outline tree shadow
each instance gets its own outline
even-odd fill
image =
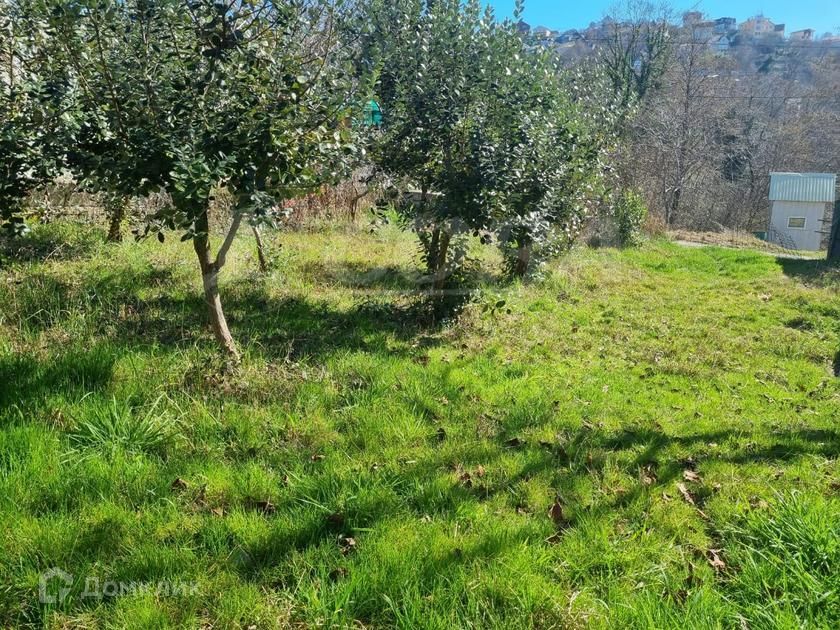
[[[409,268],[396,265],[372,266],[362,262],[345,261],[326,263],[318,261],[307,263],[303,268],[304,273],[316,280],[358,290],[372,292],[397,292],[405,294],[420,295],[431,292],[433,278],[430,274],[419,268]],[[461,280],[463,293],[470,293],[479,287],[488,284],[501,284],[503,280],[484,268],[470,268]],[[452,294],[458,289],[451,289]]]
[[[105,242],[105,234],[102,229],[78,226],[67,223],[58,223],[41,226],[20,237],[0,237],[0,261],[6,260],[19,263],[44,262],[51,260],[69,260],[87,257],[96,251]]]
[[[469,502],[485,503],[496,497],[505,497],[512,512],[525,519],[544,519],[552,497],[547,497],[544,505],[513,506],[524,497],[521,486],[537,475],[551,475],[550,484],[557,492],[568,520],[560,529],[559,535],[576,527],[580,519],[606,517],[627,508],[646,497],[671,492],[671,483],[682,480],[685,470],[701,470],[708,464],[719,462],[737,465],[752,463],[775,465],[814,455],[834,459],[840,454],[840,431],[806,428],[769,433],[766,445],[756,446],[748,442],[735,448],[709,448],[710,444],[725,444],[733,438],[742,437],[737,430],[723,430],[681,435],[669,435],[654,428],[638,427],[611,432],[595,427],[585,426],[560,436],[553,443],[525,441],[512,445],[502,431],[494,440],[497,448],[477,453],[454,468],[446,453],[438,453],[409,467],[380,474],[398,475],[401,482],[393,487],[405,488],[408,494],[421,487],[435,488],[434,497],[405,495],[359,513],[348,511],[337,524],[325,513],[308,513],[297,527],[278,529],[249,548],[249,563],[239,569],[245,579],[263,580],[262,572],[280,564],[292,554],[325,544],[340,545],[339,535],[362,536],[392,518],[399,509],[393,502],[402,503],[402,509],[414,510],[417,516],[447,522],[456,520]],[[522,521],[522,528],[512,537],[480,543],[438,559],[434,573],[420,576],[423,581],[432,580],[436,573],[445,572],[449,565],[471,560],[486,561],[516,544],[550,544],[557,540],[533,541],[534,521]],[[628,487],[617,488],[612,492],[597,493],[578,504],[576,491],[581,477],[593,475],[602,478],[615,468],[615,456],[621,461],[620,468],[637,481]],[[703,479],[690,484],[690,492],[699,510],[716,490]],[[503,459],[513,449],[529,455],[518,470],[494,479],[493,471],[510,470],[510,462]],[[440,476],[451,472],[452,482],[447,488],[440,484]],[[300,498],[286,498],[289,506],[299,505]],[[652,480],[644,482],[642,470],[651,471]],[[489,474],[475,472],[479,465]],[[332,483],[351,483],[333,479]],[[606,453],[615,455],[609,462]]]
[[[816,260],[789,259],[780,257],[776,259],[784,274],[809,286],[820,288],[840,287],[840,264],[835,261],[830,261],[822,259]]]
[[[15,354],[9,355],[0,355],[0,413],[13,405],[42,400],[57,393],[64,393],[74,397],[80,397],[90,392],[103,389],[110,383],[117,354],[110,345],[100,345],[90,348],[66,350],[46,361],[30,355]]]

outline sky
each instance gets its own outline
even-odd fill
[[[701,10],[711,18],[724,17],[734,17],[740,22],[754,15],[761,13],[774,22],[786,24],[786,33],[805,28],[814,28],[820,35],[828,31],[840,31],[840,0],[705,0],[691,4],[689,0],[684,3],[672,0],[673,6],[678,7],[680,13],[687,10]],[[616,0],[525,0],[525,19],[533,28],[540,25],[559,30],[586,27],[591,22],[600,20],[607,13]],[[510,17],[516,0],[484,0],[494,6],[498,17]]]

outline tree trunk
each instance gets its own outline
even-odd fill
[[[207,214],[205,213],[196,223],[198,235],[193,238],[193,245],[198,258],[202,276],[204,295],[210,321],[215,337],[228,359],[238,364],[242,359],[230,332],[223,310],[218,289],[218,278],[220,269],[223,263],[219,264],[219,260],[211,261]],[[223,252],[219,251],[221,257]]]
[[[122,223],[125,217],[128,200],[120,195],[114,195],[109,197],[106,203],[109,220],[109,229],[107,238],[107,242],[114,243],[122,242]]]
[[[840,262],[840,202],[836,202],[833,211],[831,232],[829,240],[827,257],[829,261],[836,261]]]
[[[439,240],[436,256],[436,267],[434,271],[434,283],[433,287],[436,292],[440,292],[444,287],[447,277],[447,257],[451,236],[450,232],[440,231]]]
[[[427,253],[427,260],[426,260],[428,272],[433,275],[437,272],[438,262],[438,251],[441,231],[439,227],[435,227],[432,233]]]
[[[264,247],[260,231],[258,226],[254,225],[252,228],[256,243],[257,254],[259,263],[260,271],[265,274],[268,270],[268,262],[264,251]]]
[[[529,242],[520,242],[518,243],[517,260],[514,269],[514,273],[517,277],[522,278],[525,276],[529,268],[532,248],[532,244]]]

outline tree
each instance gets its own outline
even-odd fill
[[[480,168],[480,128],[492,89],[488,68],[500,27],[490,9],[483,10],[478,0],[400,0],[374,4],[372,15],[374,25],[366,48],[375,52],[379,74],[376,89],[383,116],[382,130],[372,149],[372,155],[377,166],[404,187],[418,189],[413,201],[404,208],[422,244],[424,260],[436,291],[443,289],[447,278],[456,271],[464,256],[463,237],[491,227],[492,217],[489,190]]]
[[[569,246],[577,236],[590,210],[603,197],[606,153],[614,144],[615,108],[601,98],[597,88],[598,76],[562,73],[549,52],[527,48],[509,25],[497,35],[504,42],[497,45],[492,84],[493,89],[481,128],[482,164],[491,193],[488,197],[493,207],[494,228],[511,274],[521,277],[531,268],[534,258],[545,258]]]
[[[21,204],[32,190],[50,180],[62,167],[63,147],[72,141],[74,129],[74,111],[70,84],[56,60],[54,43],[48,36],[43,21],[28,1],[12,2],[0,0],[0,225],[12,234],[20,234],[27,228],[20,214]]]
[[[670,34],[672,13],[669,4],[655,4],[647,0],[626,0],[622,3],[612,8],[616,19],[604,19],[606,33],[602,45],[599,49],[601,63],[611,82],[619,104],[626,110],[646,97],[648,92],[655,89],[666,70],[671,52]]]
[[[352,49],[342,39],[343,2],[326,0],[245,1],[181,0],[43,0],[55,40],[61,43],[66,70],[77,81],[84,119],[71,159],[82,178],[94,188],[126,197],[163,189],[172,201],[150,221],[144,232],[164,240],[163,230],[181,230],[183,241],[191,241],[199,264],[210,321],[217,340],[230,360],[238,361],[240,356],[223,312],[218,283],[230,249],[243,221],[257,225],[275,220],[277,204],[339,176],[356,154],[349,117],[358,82],[352,83],[348,59]],[[220,245],[212,250],[209,209],[217,191],[223,188],[232,198],[232,217]]]

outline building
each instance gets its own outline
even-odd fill
[[[750,37],[763,37],[768,35],[779,34],[776,25],[770,20],[762,15],[758,15],[745,21],[740,24],[739,29],[741,32]],[[782,34],[784,33],[784,25],[780,25]]]
[[[789,36],[790,40],[795,41],[812,41],[815,33],[814,29],[804,29],[800,30],[791,32]]]
[[[736,31],[737,27],[737,22],[735,18],[729,17],[714,19],[714,29],[716,34],[723,35]]]
[[[690,30],[694,41],[703,42],[709,42],[715,35],[715,23],[710,21],[703,21],[695,23],[688,27]]]
[[[730,38],[726,35],[720,35],[713,38],[709,41],[709,45],[711,49],[718,53],[725,53],[729,51],[731,47],[731,42]]]
[[[770,174],[771,179],[769,196],[771,204],[770,219],[768,229],[768,240],[790,249],[813,251],[819,251],[827,247],[836,197],[836,175],[821,173],[781,173],[775,172]]]

